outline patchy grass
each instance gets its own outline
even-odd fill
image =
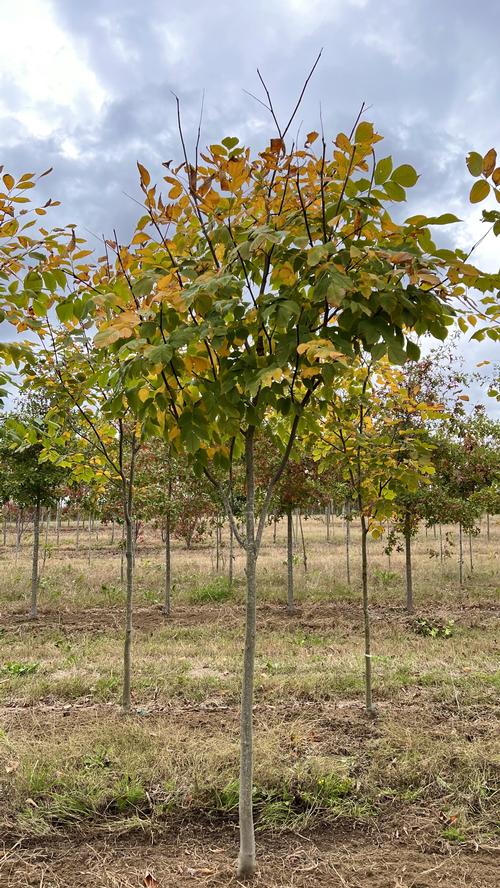
[[[421,532],[414,546],[416,615],[410,619],[403,612],[404,578],[401,554],[394,554],[389,565],[381,543],[370,542],[374,693],[379,716],[368,721],[363,714],[363,633],[358,559],[352,558],[352,586],[347,585],[340,523],[336,523],[334,540],[326,543],[324,526],[318,521],[305,522],[310,570],[296,565],[297,613],[290,618],[285,611],[286,570],[283,527],[274,546],[269,530],[260,562],[255,711],[255,807],[258,829],[265,834],[343,824],[345,829],[373,829],[391,836],[403,825],[435,848],[493,845],[500,801],[496,709],[500,684],[496,638],[498,593],[494,562],[499,540],[498,525],[492,522],[492,540],[475,539],[475,564],[462,589],[458,589],[455,565],[428,558],[435,541]],[[90,836],[141,831],[164,835],[173,823],[234,824],[237,810],[238,711],[243,633],[243,558],[236,554],[234,589],[214,569],[210,548],[186,552],[176,545],[172,553],[175,578],[172,619],[162,616],[163,555],[160,541],[149,535],[138,552],[133,665],[134,714],[125,720],[117,710],[121,689],[124,593],[120,581],[120,555],[103,533],[89,566],[86,552],[74,555],[72,534],[64,532],[60,552],[52,548],[44,570],[38,622],[26,620],[30,565],[27,545],[15,561],[12,549],[1,552],[0,606],[0,829],[9,836],[41,841],[77,828]],[[353,527],[352,551],[359,539]]]

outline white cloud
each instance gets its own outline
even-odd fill
[[[63,123],[68,127],[77,121],[94,118],[102,109],[107,95],[95,75],[78,52],[68,34],[59,27],[55,20],[50,3],[39,0],[22,0],[22,2],[5,4],[2,10],[2,53],[0,61],[0,73],[8,92],[16,93],[15,109],[0,108],[0,113],[6,123],[19,124],[35,138],[45,138],[56,132]]]

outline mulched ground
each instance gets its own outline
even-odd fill
[[[86,839],[82,836],[56,838],[39,846],[34,844],[5,847],[0,855],[0,884],[6,888],[138,888],[193,888],[197,886],[241,886],[235,875],[234,864],[237,848],[237,830],[196,829],[191,826],[158,839],[150,835]],[[262,888],[306,888],[325,886],[344,888],[492,888],[498,885],[498,863],[492,850],[446,848],[440,851],[424,846],[416,829],[406,836],[404,828],[390,837],[326,829],[309,835],[283,834],[258,836],[258,873],[253,883]]]

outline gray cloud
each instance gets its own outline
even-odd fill
[[[48,93],[41,75],[39,91],[23,92],[23,79],[12,69],[1,70],[0,101],[4,109],[4,147],[1,160],[16,173],[54,166],[54,174],[42,183],[45,192],[64,201],[60,216],[100,235],[116,227],[122,240],[128,238],[139,209],[123,192],[139,197],[135,161],[139,159],[160,176],[161,160],[180,157],[172,90],[180,96],[186,133],[192,137],[197,126],[202,90],[205,94],[203,139],[206,144],[232,133],[259,146],[273,134],[272,122],[265,110],[242,90],[263,94],[254,69],[260,67],[271,89],[275,105],[282,121],[289,115],[307,71],[321,46],[324,52],[297,119],[305,131],[318,126],[320,102],[327,136],[349,128],[362,100],[369,105],[368,117],[386,137],[379,150],[415,165],[421,174],[415,202],[402,211],[410,213],[418,206],[433,213],[451,209],[459,215],[469,213],[467,193],[470,182],[463,160],[468,150],[500,146],[498,35],[500,31],[500,3],[490,0],[474,5],[458,0],[259,0],[253,2],[188,0],[107,0],[47,0],[41,5],[53,19],[82,68],[90,72],[101,96],[97,103],[90,80],[82,81],[76,108],[60,104]],[[18,112],[25,107],[48,123],[49,134],[35,133]],[[61,71],[61,77],[73,78],[72,69]],[[25,64],[19,47],[19,70]]]

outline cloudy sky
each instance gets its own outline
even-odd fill
[[[203,140],[209,143],[231,134],[258,145],[274,134],[269,116],[244,90],[262,95],[255,68],[264,75],[282,120],[287,117],[319,48],[324,53],[297,118],[305,132],[318,126],[320,103],[327,136],[349,128],[363,100],[369,107],[367,117],[386,138],[384,152],[415,166],[421,175],[411,211],[432,212],[453,211],[465,221],[453,230],[454,243],[468,248],[483,232],[479,210],[466,204],[471,181],[463,161],[468,150],[500,149],[500,64],[499,60],[500,0],[311,0],[183,0],[0,0],[3,45],[0,61],[0,113],[3,141],[0,162],[14,174],[54,167],[44,186],[49,194],[63,202],[62,218],[98,235],[116,228],[120,239],[126,240],[139,209],[127,195],[138,196],[135,161],[139,159],[154,173],[165,159],[180,158],[172,90],[181,98],[186,133],[196,129],[203,89],[205,96]],[[478,249],[477,261],[492,269],[498,269],[500,248],[493,238]],[[495,357],[492,344],[466,347],[468,362]]]

